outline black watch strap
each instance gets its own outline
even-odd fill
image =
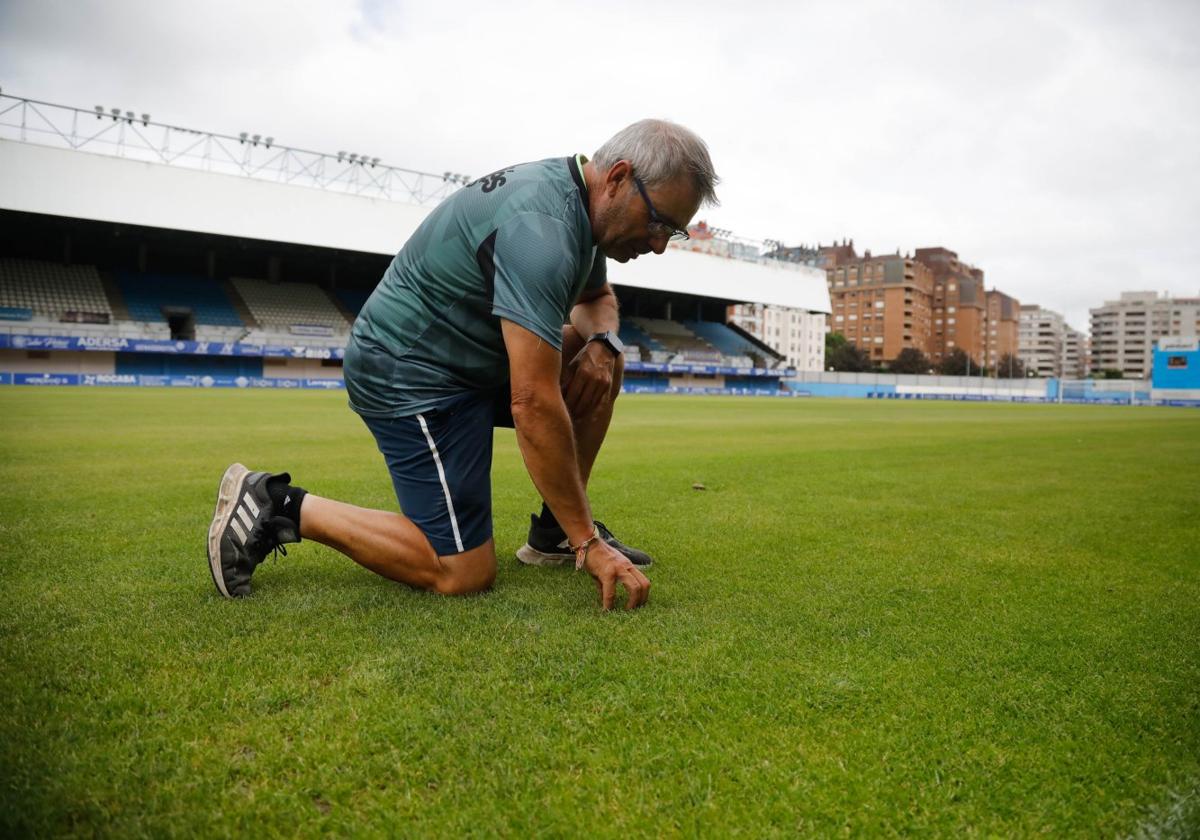
[[[621,355],[624,350],[624,345],[616,333],[612,331],[594,333],[588,340],[588,343],[595,342],[603,343],[615,356]]]

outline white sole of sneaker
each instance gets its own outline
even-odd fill
[[[550,554],[542,553],[527,543],[515,553],[517,558],[523,564],[532,566],[551,567],[564,565],[569,562],[574,563],[574,554]]]
[[[213,518],[208,531],[207,548],[210,571],[218,592],[226,598],[235,598],[227,590],[221,570],[220,545],[221,536],[234,513],[240,487],[249,470],[240,463],[234,463],[228,467],[221,479]]]

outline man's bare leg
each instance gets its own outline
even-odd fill
[[[367,509],[309,494],[304,497],[300,536],[333,548],[369,570],[384,577],[419,588],[451,595],[469,594],[490,588],[495,579],[496,561],[493,540],[461,554],[438,556],[425,535],[412,521],[398,513]]]

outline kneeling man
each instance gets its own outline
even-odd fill
[[[593,575],[604,609],[612,608],[618,584],[625,588],[627,609],[645,604],[651,586],[643,571],[652,561],[645,553],[620,542],[591,512],[585,486],[609,426],[624,371],[616,298],[606,279],[606,258],[622,262],[666,251],[668,240],[687,237],[686,228],[703,203],[715,204],[716,179],[705,143],[684,127],[661,120],[642,120],[617,133],[589,159],[579,155],[516,165],[479,178],[444,201],[424,220],[391,265],[358,316],[346,351],[344,372],[350,403],[374,435],[389,468],[402,514],[358,507],[318,496],[292,484],[288,473],[252,472],[235,463],[223,475],[208,539],[208,557],[215,586],[226,598],[249,595],[251,574],[270,552],[304,537],[332,547],[373,572],[410,585],[446,594],[467,594],[487,589],[494,581],[497,563],[492,536],[490,469],[494,426],[513,426],[527,469],[544,502],[517,557],[526,564],[551,565],[571,561]]]

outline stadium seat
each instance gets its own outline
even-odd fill
[[[703,321],[685,321],[685,326],[697,335],[703,338],[738,366],[754,366],[754,357],[763,357],[763,350],[722,323]]]
[[[233,278],[231,282],[248,309],[264,332],[295,336],[306,335],[303,328],[327,328],[333,336],[345,336],[349,331],[350,323],[323,289],[313,284],[284,282],[276,283],[250,278]]]
[[[65,313],[72,312],[104,316],[112,320],[113,311],[105,293],[99,274],[94,266],[82,265],[66,265],[58,263],[17,259],[2,259],[0,263],[0,306],[29,309],[36,316],[54,323],[60,321]]]
[[[117,272],[116,277],[117,286],[122,295],[131,320],[152,323],[166,323],[163,309],[175,307],[190,310],[196,325],[204,325],[245,329],[245,325],[218,282],[201,277],[144,274]]]
[[[708,342],[691,331],[683,324],[673,320],[632,317],[627,319],[628,324],[640,330],[654,343],[644,345],[651,347],[651,360],[658,361],[710,364],[722,364],[726,362],[721,353]]]

